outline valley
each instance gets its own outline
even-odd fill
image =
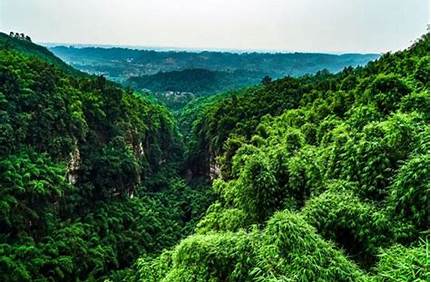
[[[0,32],[0,281],[7,281],[401,281],[426,281],[429,276],[429,181],[430,34],[426,33],[404,50],[385,54],[349,54],[341,55],[294,53],[287,54],[159,51],[90,47],[81,48],[60,46],[47,48]]]

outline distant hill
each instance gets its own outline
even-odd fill
[[[152,75],[145,75],[137,77],[132,77],[127,80],[126,83],[135,88],[140,89],[144,88],[153,91],[169,91],[190,92],[203,95],[226,90],[233,89],[252,84],[258,83],[265,74],[257,72],[237,70],[231,72],[217,71],[213,71],[205,69],[184,69],[186,70],[167,72],[162,72]]]
[[[331,72],[337,72],[348,66],[364,65],[369,62],[378,58],[379,54],[346,54],[340,55],[315,53],[234,53],[209,51],[199,52],[141,50],[122,48],[111,48],[89,47],[81,48],[61,46],[49,48],[53,53],[80,70],[95,74],[102,74],[111,79],[119,82],[123,82],[132,77],[189,69],[205,69],[215,71],[227,71],[244,70],[267,74],[274,78],[280,78],[286,76],[298,76],[306,74],[312,74],[325,68]]]
[[[182,51],[161,51],[129,49],[125,48],[77,47],[55,46],[50,48],[55,54],[79,70],[96,75],[103,75],[107,78],[138,90],[149,90],[156,99],[174,110],[180,109],[191,100],[199,96],[211,95],[220,92],[258,84],[265,75],[275,79],[287,76],[298,77],[305,74],[313,74],[321,70],[325,69],[332,73],[338,72],[349,66],[362,66],[380,56],[376,54],[345,54],[341,55],[313,53],[236,53],[209,51],[198,52]]]
[[[265,74],[258,72],[239,70],[229,72],[223,71],[213,71],[205,69],[184,69],[186,70],[167,72],[160,72],[156,74],[129,78],[124,84],[133,88],[139,91],[145,92],[150,91],[150,95],[155,97],[159,101],[167,106],[171,109],[176,111],[181,109],[189,102],[197,97],[206,96],[257,84],[261,81]]]

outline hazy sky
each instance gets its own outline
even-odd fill
[[[79,0],[0,0],[0,30],[4,32],[17,31],[30,35],[35,42],[83,43],[204,48],[257,49],[296,51],[371,52],[378,52],[396,50],[406,47],[426,30],[429,19],[429,0]]]

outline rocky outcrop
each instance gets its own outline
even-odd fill
[[[70,184],[75,184],[78,180],[78,171],[80,167],[81,158],[80,157],[80,152],[78,146],[75,146],[75,148],[70,154],[70,159],[68,163],[67,172],[67,177]]]
[[[209,177],[212,181],[213,180],[217,178],[221,175],[221,171],[220,167],[217,163],[217,162],[215,158],[210,158],[209,165]]]

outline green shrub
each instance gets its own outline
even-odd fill
[[[256,262],[254,261],[256,240],[253,235],[241,232],[239,233],[222,233],[207,235],[196,235],[183,240],[175,249],[172,254],[172,268],[161,281],[250,281],[249,271]]]
[[[407,247],[399,245],[395,245],[390,248],[383,251],[379,256],[380,259],[376,267],[377,274],[373,277],[372,281],[394,281],[398,282],[405,281],[429,281],[430,275],[430,257],[429,250],[430,248],[429,241],[421,242],[417,247]]]
[[[258,262],[257,266],[252,272],[257,276],[256,281],[267,281],[272,279],[272,281],[362,281],[363,272],[356,265],[348,260],[341,251],[337,250],[331,243],[327,242],[317,235],[315,229],[305,222],[301,216],[288,212],[284,211],[275,213],[273,217],[269,220],[264,232],[262,243],[262,247],[259,251]]]
[[[199,234],[203,234],[214,231],[227,231],[236,232],[241,228],[245,228],[251,224],[250,220],[248,217],[247,213],[240,209],[234,208],[223,208],[220,203],[216,202],[210,206],[206,214],[199,222],[196,227],[196,232]]]
[[[429,229],[429,211],[430,191],[429,176],[430,170],[429,165],[430,161],[429,154],[424,155],[413,156],[399,169],[389,190],[389,194],[387,204],[390,212],[393,217],[398,220],[410,224],[414,227],[413,239],[417,239],[418,233],[426,231]]]
[[[404,81],[399,77],[395,75],[391,74],[378,74],[365,91],[364,95],[364,99],[368,102],[372,102],[376,104],[380,112],[387,114],[395,110],[398,106],[398,104],[401,100],[403,96],[407,95],[411,91]]]
[[[378,209],[370,203],[363,202],[350,191],[344,191],[337,189],[333,185],[330,190],[308,201],[305,208],[301,212],[308,223],[315,227],[319,233],[325,238],[334,242],[348,253],[350,257],[364,266],[370,266],[374,262],[379,248],[383,246],[388,246],[393,240],[391,232],[391,224],[388,217],[383,211]]]

